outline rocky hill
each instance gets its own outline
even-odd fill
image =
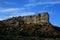
[[[60,28],[51,24],[49,21],[49,14],[46,12],[40,14],[34,15],[30,16],[32,15],[28,16],[26,16],[20,17],[22,16],[17,17],[13,17],[6,20],[0,21],[0,33],[1,31],[0,35],[0,39],[11,39],[9,40],[20,38],[20,40],[25,40],[23,38],[29,39],[31,37],[32,38],[38,37],[39,38],[60,38]],[[29,38],[27,38],[28,36]]]

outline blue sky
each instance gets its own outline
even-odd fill
[[[2,20],[6,19],[10,17],[16,16],[20,16],[33,15],[44,12],[48,12],[50,17],[49,18],[51,19],[49,19],[51,23],[51,24],[56,25],[60,27],[60,0],[0,0],[0,20]]]

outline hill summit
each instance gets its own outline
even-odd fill
[[[7,26],[7,24],[11,26],[14,22],[16,26],[19,24],[19,20],[21,20],[25,22],[23,23],[30,24],[41,24],[42,25],[47,24],[48,26],[49,22],[49,14],[46,12],[40,14],[34,15],[30,16],[32,15],[28,16],[23,16],[22,18],[22,16],[10,18],[2,22],[4,22]]]

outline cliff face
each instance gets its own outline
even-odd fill
[[[25,23],[30,24],[30,23],[34,23],[37,24],[35,23],[40,24],[45,23],[49,23],[49,16],[47,12],[41,14],[30,16],[24,16],[23,19],[25,22]]]
[[[18,21],[22,21],[20,20],[24,21],[25,24],[39,24],[44,25],[44,24],[48,25],[49,23],[49,14],[46,12],[43,13],[31,16],[26,16],[20,17],[22,16],[18,17],[15,17],[8,19],[2,22],[6,25],[13,26],[19,26],[20,22]]]

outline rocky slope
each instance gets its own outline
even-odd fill
[[[26,16],[20,17],[22,16],[10,18],[6,20],[0,21],[0,33],[1,31],[0,35],[0,39],[8,39],[6,38],[10,39],[13,39],[23,37],[33,37],[31,38],[35,37],[46,38],[60,38],[59,34],[60,36],[60,28],[51,24],[49,21],[49,14],[46,12],[44,13],[31,16]]]

